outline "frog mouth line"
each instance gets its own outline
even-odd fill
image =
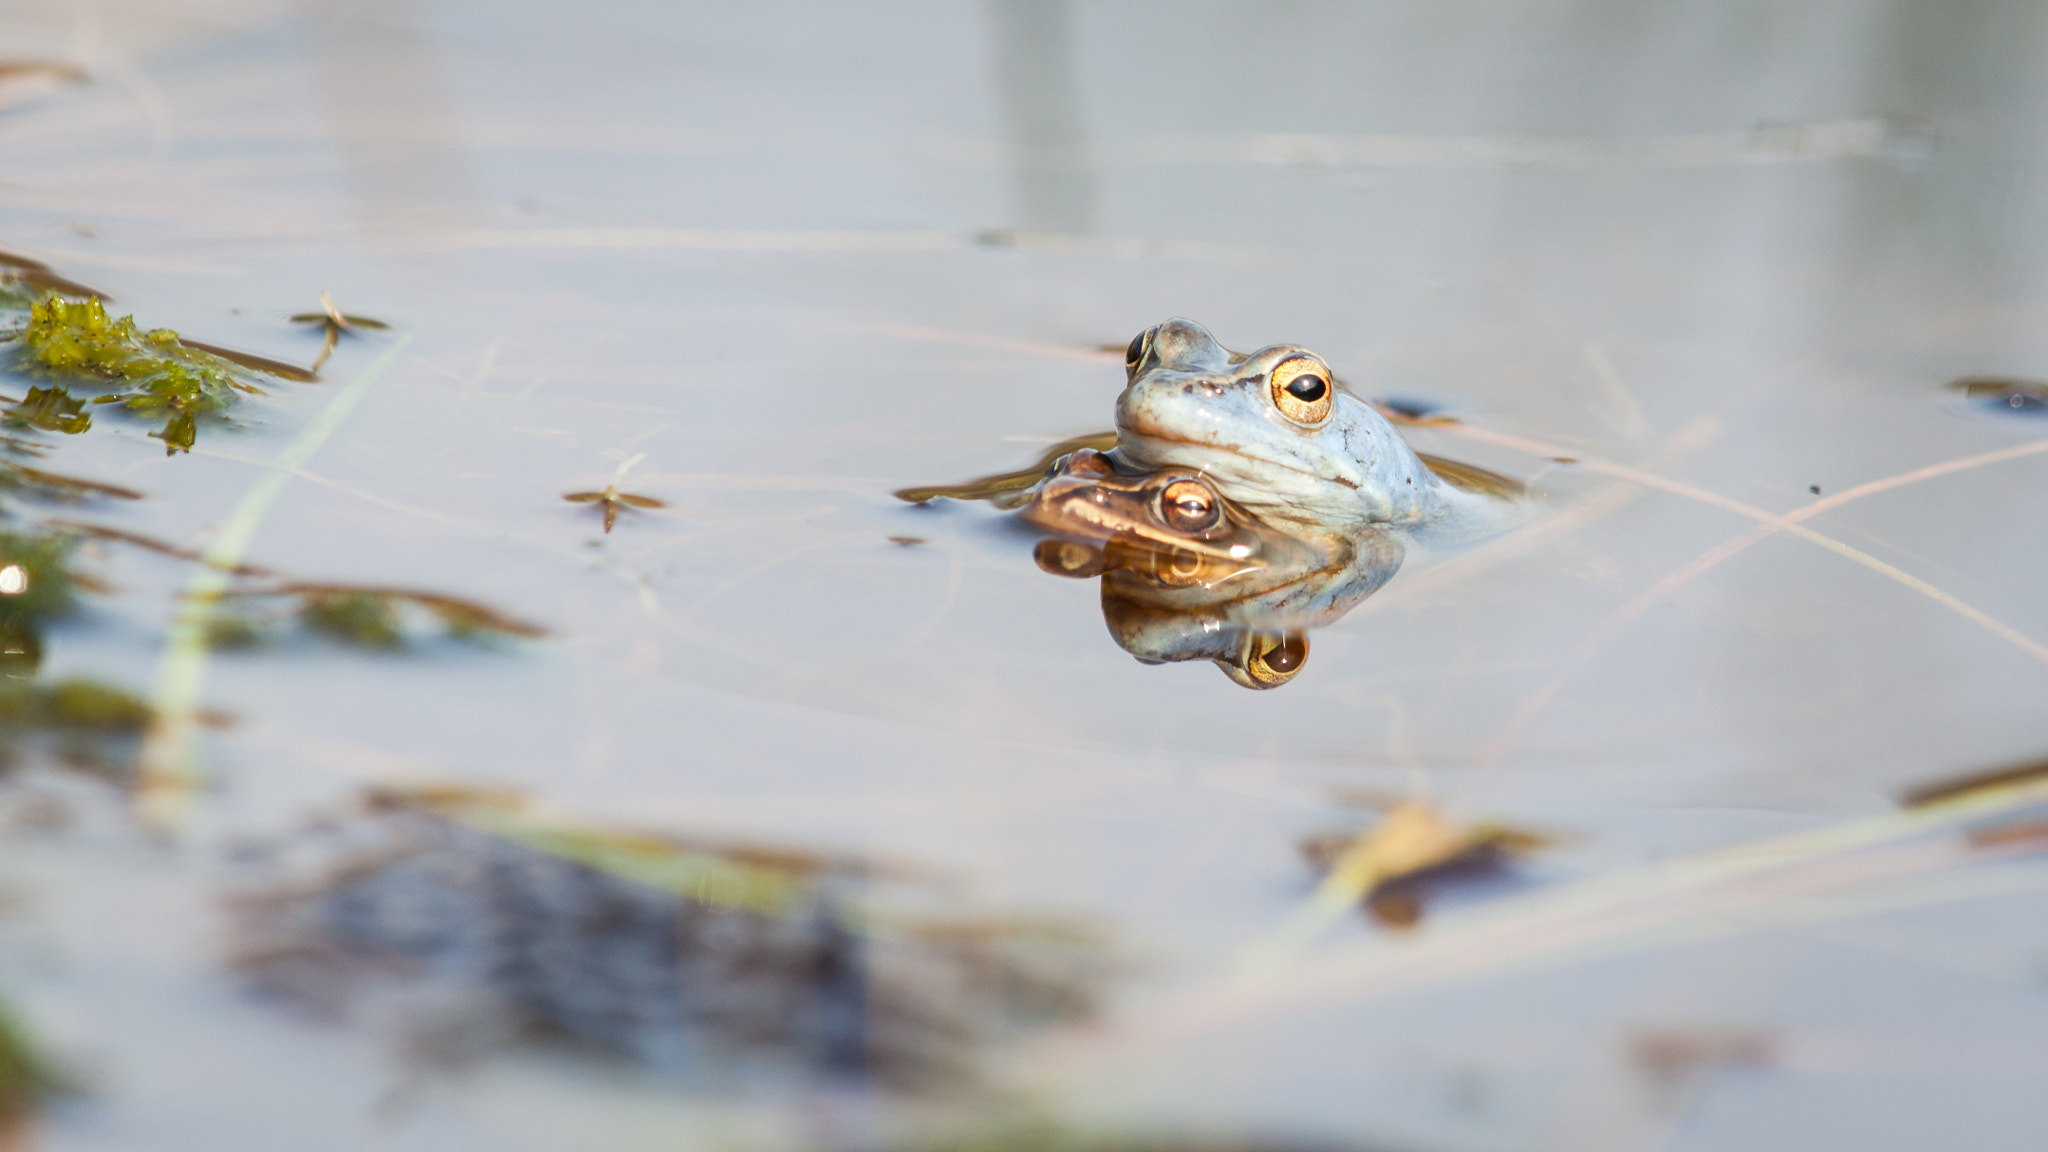
[[[1128,430],[1144,439],[1178,444],[1230,453],[1250,459],[1258,460],[1261,464],[1293,472],[1311,479],[1336,484],[1357,491],[1362,486],[1357,482],[1340,477],[1332,477],[1296,466],[1250,455],[1237,445],[1224,446],[1180,436],[1149,432],[1138,426]]]

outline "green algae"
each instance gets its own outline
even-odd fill
[[[31,306],[29,322],[17,338],[29,371],[40,376],[114,389],[93,399],[94,404],[117,404],[141,416],[164,418],[165,426],[151,436],[164,440],[167,454],[190,450],[195,441],[200,417],[221,417],[242,393],[258,394],[262,390],[238,375],[233,364],[218,355],[188,347],[172,329],[140,330],[132,317],[110,318],[100,299],[68,300],[53,292]]]
[[[78,539],[67,534],[44,532],[0,532],[0,621],[18,621],[30,625],[67,614],[75,608],[79,579],[70,566]]]
[[[301,624],[309,630],[349,646],[370,649],[393,650],[404,647],[405,637],[396,609],[389,598],[364,591],[341,590],[309,593],[304,596],[299,613]]]
[[[43,1055],[13,1013],[0,1006],[0,1142],[10,1147],[30,1120],[50,1097],[60,1094],[70,1087],[66,1078],[50,1060]]]
[[[1097,1131],[1043,1119],[1005,1123],[985,1130],[909,1144],[903,1152],[1338,1152],[1355,1146],[1329,1142],[1266,1138],[1251,1136],[1164,1132]]]
[[[154,714],[148,703],[121,689],[90,679],[74,678],[51,683],[17,682],[0,685],[0,731],[38,731],[110,736],[139,736]]]
[[[266,646],[271,640],[270,628],[264,622],[247,616],[217,612],[207,618],[203,640],[209,648],[221,651],[247,651]]]
[[[91,414],[85,411],[86,403],[83,399],[74,397],[62,386],[32,387],[24,399],[10,407],[0,418],[6,427],[18,429],[33,428],[73,435],[85,432],[91,428]]]

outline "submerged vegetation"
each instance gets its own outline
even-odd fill
[[[422,789],[371,793],[352,813],[320,820],[296,838],[244,853],[247,875],[235,898],[234,963],[258,990],[324,1016],[371,1021],[363,1009],[403,988],[417,1008],[403,1024],[402,1050],[467,1062],[513,1042],[566,1038],[687,1078],[716,1080],[740,1066],[918,1090],[973,1079],[986,1049],[1041,1027],[1089,1016],[1110,964],[1094,935],[1068,925],[968,916],[948,911],[946,886],[921,870],[793,848],[666,836],[566,818],[502,793]]]
[[[1413,801],[1394,805],[1378,822],[1359,833],[1335,833],[1307,838],[1300,846],[1304,858],[1324,876],[1324,888],[1363,903],[1370,916],[1386,927],[1409,928],[1421,920],[1429,896],[1441,885],[1502,873],[1513,860],[1548,844],[1547,838],[1531,832],[1493,823],[1468,824],[1448,819],[1430,807]]]
[[[910,1144],[903,1152],[1338,1152],[1355,1146],[1324,1142],[1192,1134],[1105,1132],[1040,1122],[1000,1127],[981,1132]]]
[[[400,650],[409,644],[408,617],[423,616],[438,623],[449,638],[471,642],[495,638],[539,639],[546,630],[468,599],[417,590],[363,585],[302,583],[232,591],[228,598],[240,602],[267,600],[297,601],[292,613],[306,631],[348,646],[373,650]],[[278,617],[224,616],[216,635],[224,648],[258,647],[268,635],[267,627]]]
[[[0,1008],[0,1147],[13,1148],[24,1145],[23,1130],[47,1099],[64,1091],[67,1086],[64,1077],[53,1063],[41,1053],[12,1013]]]
[[[1948,387],[1975,407],[1987,412],[2003,415],[2039,417],[2048,416],[2048,384],[2041,381],[2000,377],[1973,377],[1954,380]]]

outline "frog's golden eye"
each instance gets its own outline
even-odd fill
[[[1328,418],[1333,408],[1334,396],[1327,369],[1312,357],[1300,356],[1282,362],[1272,372],[1269,386],[1272,403],[1289,421],[1305,425],[1319,425]]]
[[[1135,336],[1127,348],[1126,357],[1127,377],[1134,379],[1150,348],[1153,329],[1148,329]]]
[[[1167,485],[1161,492],[1159,499],[1159,512],[1161,519],[1170,529],[1190,533],[1203,531],[1215,525],[1220,517],[1219,501],[1207,486],[1193,479],[1182,479]]]
[[[1299,672],[1307,659],[1308,647],[1306,636],[1300,633],[1289,633],[1282,635],[1258,635],[1253,637],[1246,652],[1244,669],[1258,687],[1272,687],[1286,682]]]

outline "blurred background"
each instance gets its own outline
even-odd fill
[[[334,344],[315,381],[267,375],[178,452],[146,404],[33,407],[28,391],[65,382],[21,337],[2,347],[10,459],[2,558],[75,591],[9,623],[0,810],[0,1098],[16,1145],[57,1149],[676,1148],[2038,1149],[2048,1137],[2048,811],[2047,388],[2048,9],[2014,0],[1673,3],[1573,0],[650,4],[435,0],[11,0],[0,35],[0,327],[27,329],[41,293],[98,291],[110,316],[301,368]],[[1131,335],[1185,315],[1234,348],[1305,344],[1361,395],[1414,400],[1456,421],[1402,429],[1417,446],[1529,481],[1540,509],[1525,528],[1459,555],[1414,555],[1384,591],[1314,638],[1313,660],[1283,691],[1250,693],[1200,664],[1141,667],[1105,636],[1093,583],[1044,576],[1024,534],[982,504],[904,505],[891,491],[1026,466],[1054,441],[1108,428]]]

